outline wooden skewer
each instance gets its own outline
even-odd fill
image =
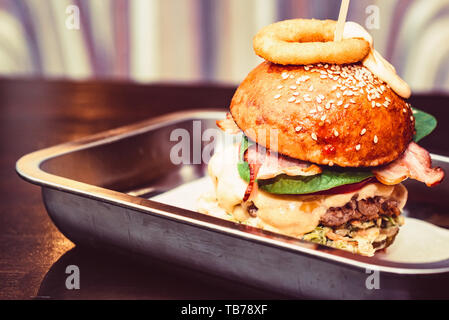
[[[343,37],[344,27],[346,20],[349,6],[350,0],[342,0],[341,6],[340,9],[338,21],[337,23],[334,41],[341,41]]]

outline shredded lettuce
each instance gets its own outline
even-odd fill
[[[310,241],[312,242],[321,244],[326,245],[328,240],[326,236],[326,233],[332,229],[325,227],[317,227],[316,229],[311,232],[306,234],[303,236],[303,240]]]

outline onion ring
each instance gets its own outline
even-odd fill
[[[336,42],[334,41],[334,34],[336,26],[336,21],[330,20],[300,19],[292,19],[278,22],[265,27],[259,31],[253,40],[253,46],[257,55],[273,63],[284,65],[303,65],[323,63],[336,64],[348,64],[361,61],[367,56],[370,51],[370,45],[366,40],[359,38],[344,39]]]

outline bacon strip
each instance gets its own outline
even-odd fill
[[[226,114],[226,119],[216,121],[217,126],[226,133],[231,134],[237,134],[241,131],[240,129],[234,121],[231,114],[229,113]]]
[[[257,175],[257,179],[268,179],[273,178],[281,174],[285,174],[291,176],[310,176],[319,174],[322,172],[321,168],[316,165],[311,164],[307,162],[290,158],[274,153],[268,153],[266,158],[259,170]]]
[[[250,170],[250,180],[244,195],[243,202],[247,202],[256,191],[257,189],[256,177],[259,167],[255,165],[251,165],[249,166]]]
[[[440,167],[432,168],[431,158],[429,152],[412,141],[402,156],[395,161],[388,165],[379,169],[373,171],[377,179],[384,184],[389,185],[395,185],[409,178],[417,180],[424,183],[430,187],[439,184],[443,179],[445,175],[444,171]]]
[[[309,176],[319,174],[322,172],[321,168],[316,165],[303,161],[295,159],[272,152],[258,145],[251,145],[244,155],[244,160],[249,163],[250,173],[250,181],[247,189],[245,193],[244,201],[248,200],[255,189],[255,179],[268,179],[273,178],[281,174],[286,174],[290,176]]]
[[[264,159],[261,153],[257,152],[256,145],[251,145],[245,152],[244,156],[244,160],[249,163],[250,176],[250,180],[244,195],[243,202],[248,201],[251,196],[257,188],[256,178],[259,170],[263,163]]]

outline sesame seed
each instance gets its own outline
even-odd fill
[[[366,129],[364,128],[363,128],[360,134],[362,136],[366,133]]]
[[[374,143],[377,144],[378,142],[378,138],[376,134],[374,137]]]
[[[326,115],[323,115],[320,120],[323,121],[326,119]]]
[[[310,95],[306,94],[302,97],[305,99],[303,100],[308,102],[312,101],[312,97],[311,99]]]
[[[304,66],[304,69],[307,71],[309,71],[310,67],[308,66]]]
[[[415,114],[418,112],[416,110],[412,110],[412,113]]]
[[[337,104],[337,106],[341,106],[343,103],[343,101],[338,101]]]
[[[347,104],[344,106],[344,110],[345,109],[349,108],[349,104]]]
[[[302,130],[302,127],[301,126],[297,126],[295,129],[296,132],[298,132]]]
[[[290,75],[290,79],[294,79],[294,75]]]
[[[404,107],[403,109],[403,113],[407,113],[407,111]]]
[[[380,103],[376,103],[376,107],[381,107],[382,105]]]
[[[314,90],[314,86],[312,85],[311,85],[308,90],[309,92],[310,90],[310,92]]]
[[[276,88],[279,89],[281,89],[285,86],[281,85],[280,85]]]
[[[316,113],[316,109],[313,109],[309,111],[312,115],[313,114]]]
[[[372,108],[375,108],[376,104],[376,102],[374,101],[372,101]]]
[[[302,102],[298,99],[294,102],[297,104],[301,103]]]
[[[321,79],[325,79],[328,77],[325,75],[321,75],[320,77]]]
[[[291,87],[290,85],[290,89],[295,90],[297,89],[297,86],[292,85]]]
[[[297,96],[299,95],[299,92],[296,92],[292,93],[292,95]]]
[[[337,92],[336,97],[339,98],[341,97],[341,93],[339,92]]]
[[[325,107],[326,109],[330,109],[331,107],[331,103],[329,102],[327,103],[326,103]]]
[[[278,94],[274,96],[274,99],[278,99],[282,96],[279,94]]]
[[[361,149],[361,145],[359,144],[354,148],[358,151]]]
[[[336,138],[337,137],[339,136],[339,132],[336,130],[334,130],[334,134]]]
[[[312,133],[311,136],[313,140],[317,141],[317,135],[314,133]]]
[[[413,123],[414,120],[414,117],[412,116],[411,115],[410,119]]]
[[[333,161],[330,161],[329,164],[330,167],[334,166],[334,165]]]
[[[321,94],[319,94],[318,96],[322,101],[325,97],[325,96]]]
[[[328,63],[327,65],[326,63],[324,67],[327,69],[329,67]]]
[[[324,109],[320,106],[317,106],[317,110],[320,112],[324,111],[322,110]]]
[[[284,80],[288,78],[289,76],[287,72],[283,72],[282,75],[281,75]]]
[[[316,97],[316,99],[317,103],[321,103],[323,101],[319,98],[321,97]]]
[[[356,102],[352,99],[349,100],[350,103],[355,104]]]

